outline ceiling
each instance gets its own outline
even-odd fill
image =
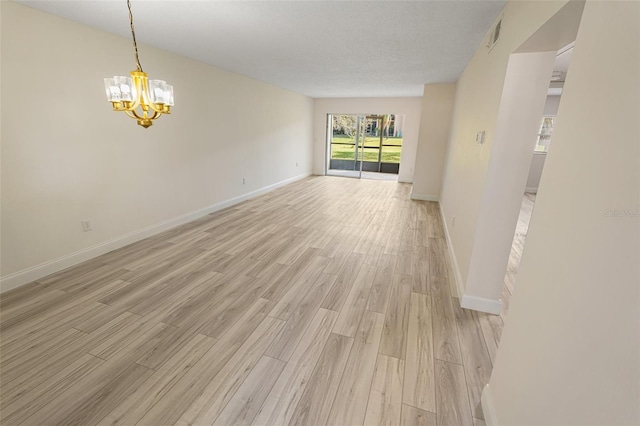
[[[137,40],[142,42],[234,72],[315,98],[330,97],[368,97],[421,96],[424,83],[455,82],[506,2],[481,0],[465,1],[451,0],[439,1],[156,1],[132,0]],[[122,36],[130,37],[126,1],[17,0],[22,4]],[[144,50],[140,49],[141,61],[144,66]]]

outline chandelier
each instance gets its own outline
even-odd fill
[[[170,109],[174,104],[173,86],[161,80],[149,80],[146,73],[142,69],[139,59],[130,0],[127,0],[128,10],[136,64],[136,71],[131,71],[130,76],[116,76],[104,79],[108,101],[112,103],[113,111],[122,111],[132,118],[136,119],[138,124],[146,128],[152,125],[152,121],[164,114],[170,114]]]

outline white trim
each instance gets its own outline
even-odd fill
[[[99,244],[17,272],[1,278],[0,283],[0,293],[16,288],[72,266],[151,236],[194,220],[209,214],[234,205],[251,198],[258,196],[295,181],[303,179],[312,174],[306,173],[276,183],[193,212],[182,215],[157,224],[146,227],[133,232]]]
[[[491,314],[498,315],[502,312],[502,306],[503,304],[501,299],[496,300],[479,297],[475,296],[467,295],[463,295],[461,299],[461,307]]]
[[[526,187],[525,190],[526,193],[532,193],[537,194],[538,188],[539,187]]]
[[[444,229],[447,246],[452,265],[452,269],[454,273],[455,288],[456,288],[458,297],[464,294],[464,285],[457,258],[453,249],[453,245],[451,239],[447,225],[447,223],[441,203],[439,209]]]
[[[458,297],[460,297],[460,304],[462,308],[470,309],[491,314],[500,315],[502,311],[502,299],[495,300],[478,297],[465,294],[464,289],[465,290],[464,284],[452,243],[442,205],[440,203],[440,212],[444,229],[447,246],[451,261]]]
[[[481,397],[481,404],[485,422],[486,426],[498,426],[497,419],[495,413],[495,408],[493,404],[493,399],[490,386],[486,384],[482,392]]]
[[[431,201],[439,201],[439,197],[438,195],[424,194],[419,194],[412,191],[410,197],[410,198],[414,200]]]

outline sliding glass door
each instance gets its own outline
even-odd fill
[[[329,115],[328,144],[329,148],[327,166],[327,175],[342,176],[360,178],[362,174],[362,160],[363,155],[366,117],[362,115]]]
[[[327,146],[326,175],[343,176],[360,178],[375,175],[392,177],[398,174],[402,144],[402,116],[391,114],[377,114],[359,115],[329,114],[327,124]]]

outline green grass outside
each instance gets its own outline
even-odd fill
[[[355,138],[342,135],[334,135],[332,141],[342,143],[349,143],[352,145],[341,145],[331,144],[331,158],[335,159],[354,160]],[[402,146],[402,138],[396,138],[390,137],[382,140],[384,145],[394,145],[392,146],[382,146],[382,162],[391,163],[399,163]],[[379,137],[371,136],[366,136],[364,144],[364,161],[378,162],[378,149],[366,147],[377,147],[380,142]],[[358,149],[358,159],[361,160],[361,153]]]

